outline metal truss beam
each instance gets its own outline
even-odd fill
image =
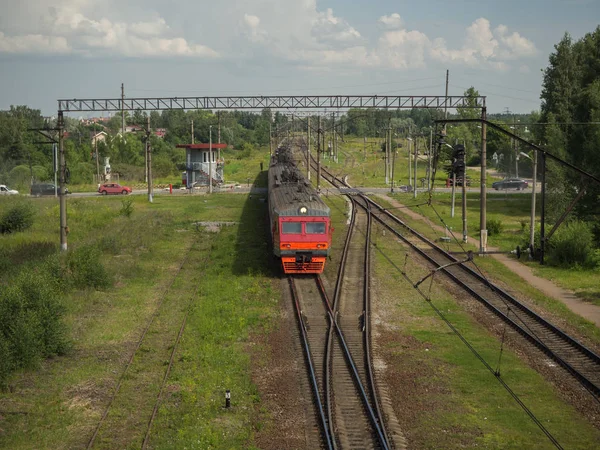
[[[213,110],[230,110],[253,109],[258,110],[266,108],[277,109],[324,109],[377,108],[381,109],[446,108],[480,108],[485,107],[485,97],[449,96],[395,96],[361,95],[351,96],[335,95],[333,96],[255,96],[233,97],[179,97],[157,98],[103,99],[66,99],[58,100],[58,110],[63,112],[122,111],[146,110],[144,111],[181,109],[188,110],[208,109]]]

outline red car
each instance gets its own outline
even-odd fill
[[[113,194],[121,194],[126,195],[132,192],[131,188],[127,186],[122,186],[117,183],[107,183],[99,186],[98,191],[99,193],[104,195]]]

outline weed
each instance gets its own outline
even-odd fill
[[[125,199],[121,201],[121,208],[119,212],[119,215],[129,218],[132,214],[134,209],[133,204],[133,200],[131,199]]]

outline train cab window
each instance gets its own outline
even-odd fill
[[[307,222],[305,225],[306,234],[325,234],[326,228],[326,223],[324,222]]]
[[[287,234],[301,234],[302,232],[302,223],[300,222],[283,222],[282,225],[282,233]]]

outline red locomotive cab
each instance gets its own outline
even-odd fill
[[[309,274],[309,273],[322,273],[331,244],[331,233],[329,217],[316,217],[280,217],[279,249],[285,273]]]

